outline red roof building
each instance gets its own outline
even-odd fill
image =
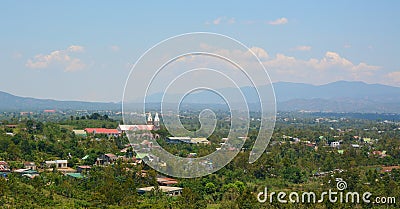
[[[394,169],[400,169],[400,166],[382,166],[382,168],[381,172],[390,172]]]
[[[10,169],[8,163],[4,161],[0,161],[0,172],[10,172]]]
[[[179,182],[175,179],[171,178],[164,177],[166,178],[157,178],[157,181],[160,186],[169,186],[175,184],[176,184]]]
[[[100,134],[105,134],[109,136],[115,136],[119,135],[119,133],[117,129],[113,129],[99,128],[86,128],[85,131],[88,134],[95,134],[93,135]]]

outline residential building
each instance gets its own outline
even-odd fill
[[[384,150],[382,151],[375,151],[371,152],[374,154],[372,155],[380,156],[378,157],[383,158],[387,156],[386,151]]]
[[[208,138],[192,138],[190,141],[191,144],[210,144],[210,142],[206,139]]]
[[[18,125],[14,124],[8,124],[10,125],[5,125],[5,127],[9,128],[14,129],[18,127]]]
[[[87,165],[80,165],[82,166],[77,166],[77,172],[80,173],[87,173],[91,168],[91,166]]]
[[[68,161],[66,160],[57,160],[53,161],[45,161],[45,165],[49,168],[52,168],[50,167],[55,166],[55,168],[59,168],[63,169],[64,168],[68,168]]]
[[[4,161],[0,161],[0,172],[10,172],[10,168],[7,162]]]
[[[200,138],[182,137],[167,137],[166,141],[169,143],[180,143],[197,144],[210,144],[210,142],[206,139],[208,138]]]
[[[161,186],[170,186],[174,184],[176,184],[179,182],[176,179],[164,177],[162,178],[157,178],[157,183]]]
[[[104,154],[98,157],[95,163],[95,165],[99,165],[97,166],[104,165],[109,165],[115,162],[118,158],[116,155],[109,153],[108,154]]]
[[[383,166],[380,172],[391,172],[393,169],[400,170],[400,166]]]
[[[336,148],[340,146],[340,142],[338,141],[333,141],[335,142],[331,142],[330,146],[334,148]]]
[[[84,130],[88,135],[92,134],[94,135],[103,134],[107,135],[109,137],[113,136],[115,137],[119,136],[119,131],[116,129],[97,128],[87,128]]]
[[[17,173],[21,175],[22,176],[27,177],[31,179],[35,178],[35,177],[39,176],[39,172],[35,170],[24,168],[26,169],[19,169],[12,171],[15,173]]]
[[[24,167],[25,169],[36,170],[37,168],[37,167],[35,163],[36,162],[24,162]]]
[[[75,136],[86,137],[87,135],[86,131],[84,130],[73,130],[73,131],[75,135]]]
[[[85,177],[80,173],[66,173],[65,175],[69,177],[77,179],[81,179]]]
[[[190,137],[167,137],[166,140],[169,143],[190,143],[191,139]]]
[[[170,196],[178,196],[182,194],[182,192],[183,188],[179,187],[161,186],[159,186],[159,189],[164,193]],[[153,186],[148,187],[138,188],[137,190],[139,194],[143,194],[147,192],[149,192],[155,189],[155,187]]]

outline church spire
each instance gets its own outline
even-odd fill
[[[153,119],[150,111],[148,114],[147,120],[147,124],[149,125],[153,125]]]
[[[160,123],[160,119],[158,113],[156,112],[154,120],[154,125],[157,127],[159,127]]]

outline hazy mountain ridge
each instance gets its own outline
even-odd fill
[[[120,109],[121,104],[115,103],[89,102],[79,101],[61,101],[49,99],[39,99],[27,97],[21,97],[0,91],[0,110],[5,111],[14,111],[21,110],[31,111],[49,109],[59,109],[57,110],[63,109],[63,110],[67,109],[82,110],[80,109],[91,110],[117,109]]]
[[[323,85],[316,85],[299,83],[279,82],[273,84],[277,103],[277,109],[284,111],[307,111],[348,112],[375,112],[400,113],[400,88],[396,87],[379,84],[368,84],[361,82],[339,81]],[[31,110],[54,109],[84,109],[91,110],[110,109],[117,110],[122,108],[120,103],[83,102],[77,101],[61,101],[46,99],[39,99],[24,97],[19,97],[0,91],[0,110]],[[184,103],[189,104],[215,104],[220,105],[225,103],[219,96],[209,92],[198,92],[189,95],[184,99]],[[254,104],[258,103],[258,98],[257,93],[253,87],[242,87],[241,89],[248,103]],[[145,102],[152,103],[160,103],[162,96],[161,92],[147,97]],[[219,91],[228,97],[236,90],[232,88],[219,89]],[[236,98],[232,97],[230,102],[241,102]],[[183,95],[175,94],[171,98],[179,98]],[[261,88],[271,88],[268,86],[262,86]],[[137,101],[139,107],[141,102]],[[169,101],[163,101],[168,103]]]

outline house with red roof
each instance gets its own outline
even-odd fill
[[[119,131],[116,129],[97,128],[88,128],[84,129],[88,136],[89,135],[93,135],[104,134],[108,136],[108,137],[115,136],[115,137],[119,136]]]
[[[163,177],[161,178],[157,178],[157,183],[161,186],[170,186],[178,183],[178,181],[177,180],[172,178]]]
[[[11,171],[9,166],[8,163],[4,161],[0,161],[0,172],[10,172]]]
[[[400,166],[382,166],[382,168],[380,172],[384,173],[385,172],[392,172],[393,169],[395,169],[399,170],[400,168]]]

